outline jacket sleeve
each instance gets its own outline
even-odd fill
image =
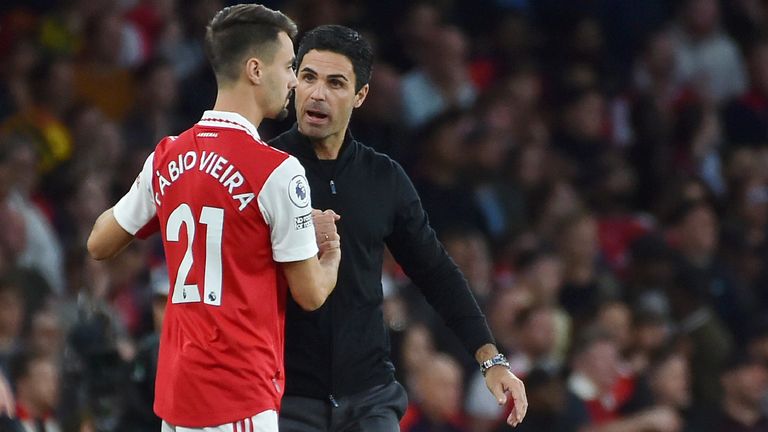
[[[419,288],[429,304],[434,308],[472,356],[483,345],[494,342],[484,315],[480,309],[469,287],[467,280],[454,262],[448,255],[429,224],[428,219],[414,186],[403,170],[397,163],[393,162],[396,171],[395,175],[396,205],[393,231],[386,239],[386,243],[395,259],[402,267],[404,271]]]

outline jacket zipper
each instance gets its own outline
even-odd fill
[[[336,190],[336,186],[334,181],[332,178],[329,182],[331,194],[334,195],[338,194],[337,193]]]

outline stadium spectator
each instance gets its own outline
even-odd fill
[[[720,3],[715,0],[686,0],[680,3],[679,20],[674,31],[678,72],[681,78],[695,87],[702,97],[719,102],[727,101],[731,97],[741,94],[746,88],[746,70],[738,49],[733,39],[724,32],[720,26]]]
[[[411,380],[414,384],[413,401],[409,404],[408,413],[401,421],[401,428],[403,432],[464,432],[472,430],[466,426],[461,407],[462,384],[463,380],[461,368],[452,358],[444,354],[434,354],[428,360],[431,366],[416,369]]]
[[[58,405],[60,386],[60,372],[59,368],[54,360],[44,355],[25,352],[21,352],[12,360],[11,371],[12,382],[16,391],[16,416],[23,427],[25,431],[57,432],[61,430],[55,411]]]
[[[402,86],[403,107],[404,111],[403,119],[410,128],[418,128],[439,114],[451,108],[469,108],[477,96],[475,85],[469,80],[467,60],[467,39],[460,29],[452,27],[442,27],[427,35],[422,44],[416,46],[418,53],[418,66],[403,77]],[[418,43],[418,41],[409,41],[409,43]]]
[[[761,409],[762,402],[768,388],[768,370],[764,364],[742,352],[737,352],[728,361],[721,377],[723,392],[723,397],[718,410],[714,411],[702,421],[697,430],[708,432],[731,432],[735,431],[754,432],[768,431],[768,419]]]
[[[734,145],[762,146],[768,143],[768,95],[768,39],[762,38],[751,43],[747,55],[749,70],[749,89],[734,100],[729,104],[724,115],[725,131],[729,140]]]
[[[621,368],[620,356],[618,346],[610,336],[596,329],[587,329],[573,345],[574,349],[571,365],[572,371],[567,380],[568,395],[580,403],[571,405],[564,415],[571,426],[602,432],[630,432],[637,431],[676,432],[681,430],[681,418],[672,408],[658,405],[635,414],[626,416],[622,414],[621,409],[631,398],[636,388],[636,377]]]
[[[598,311],[600,305],[605,301],[616,298],[618,294],[618,287],[615,280],[610,271],[599,262],[600,255],[597,222],[592,213],[576,212],[565,217],[561,220],[555,237],[559,242],[559,258],[563,264],[564,284],[560,293],[560,302],[573,319],[574,331],[578,332],[581,327],[585,326]]]
[[[445,231],[455,227],[463,227],[486,231],[482,214],[478,205],[474,200],[464,198],[472,196],[472,188],[466,178],[467,158],[468,150],[465,145],[465,140],[473,125],[471,116],[465,111],[452,110],[440,114],[425,125],[415,139],[421,151],[418,158],[418,170],[420,174],[413,179],[414,186],[417,190],[425,211],[429,217],[431,227],[440,235]]]

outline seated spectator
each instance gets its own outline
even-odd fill
[[[465,426],[461,406],[463,373],[457,362],[445,354],[436,354],[432,357],[421,359],[428,366],[416,369],[412,380],[415,384],[411,394],[412,400],[405,415],[401,421],[401,428],[403,432],[466,432],[470,430]]]
[[[575,174],[576,183],[578,187],[585,188],[597,185],[599,171],[598,164],[603,154],[610,149],[609,143],[606,137],[604,126],[605,116],[605,97],[599,89],[591,86],[577,86],[566,91],[561,105],[560,120],[560,126],[553,138],[552,142],[555,149],[569,164],[569,170]]]
[[[737,352],[729,360],[721,377],[723,395],[720,407],[713,416],[706,417],[698,426],[697,431],[708,432],[763,432],[768,431],[768,418],[761,410],[761,403],[768,389],[768,370],[765,365],[745,353]]]
[[[413,378],[418,375],[418,370],[426,365],[423,359],[432,357],[436,352],[435,343],[431,332],[429,328],[426,324],[419,322],[411,322],[402,335],[400,340],[395,340],[392,349],[392,357],[396,367],[397,378],[409,392],[416,384],[412,382]]]
[[[471,199],[472,189],[465,180],[465,171],[467,167],[467,150],[465,146],[465,139],[473,125],[473,119],[465,111],[451,111],[441,115],[434,119],[422,129],[415,141],[421,152],[418,158],[418,174],[414,175],[413,182],[428,216],[430,224],[439,236],[446,230],[457,226],[484,231],[485,228],[481,211],[475,202]]]
[[[706,98],[721,102],[741,93],[746,88],[746,72],[737,46],[732,38],[724,32],[720,26],[720,3],[716,0],[685,0],[680,3],[680,19],[674,33],[676,45],[677,71],[683,81],[694,83]]]
[[[676,275],[674,281],[666,290],[672,316],[677,326],[679,336],[689,353],[691,370],[693,397],[697,404],[704,407],[715,405],[721,396],[719,377],[725,362],[734,345],[733,336],[712,309],[708,300],[708,294],[700,276],[683,265],[676,269]]]
[[[477,96],[476,88],[469,78],[467,59],[467,38],[460,29],[451,27],[441,27],[430,33],[422,45],[418,58],[420,63],[416,69],[405,75],[402,81],[402,91],[404,114],[403,119],[409,128],[417,128],[448,109],[455,108],[469,108]]]
[[[447,231],[440,238],[449,256],[453,259],[468,281],[473,294],[479,305],[484,308],[494,287],[492,269],[493,263],[489,243],[485,236],[478,231],[456,228]]]
[[[576,212],[565,217],[560,221],[555,238],[558,243],[558,250],[559,256],[564,266],[564,285],[560,295],[560,301],[563,306],[571,315],[576,331],[590,321],[602,303],[618,296],[618,287],[612,273],[602,264],[599,246],[598,224],[594,215],[587,212]]]
[[[531,298],[531,303],[552,308],[555,321],[555,347],[554,358],[559,363],[563,362],[569,347],[571,335],[571,317],[560,304],[559,300],[563,282],[563,263],[553,251],[542,248],[539,250],[525,251],[519,254],[515,262],[517,284],[527,288]]]
[[[3,141],[9,152],[9,156],[13,164],[13,189],[9,196],[10,204],[17,210],[24,220],[25,230],[25,246],[17,262],[19,266],[34,270],[44,277],[47,283],[56,295],[62,295],[64,291],[64,276],[62,244],[55,232],[50,220],[43,210],[43,206],[37,205],[35,193],[40,182],[40,177],[38,170],[39,153],[33,141],[24,136],[12,136]]]
[[[633,413],[655,406],[661,406],[669,408],[678,413],[684,428],[680,430],[694,432],[695,430],[689,422],[693,414],[691,384],[688,359],[685,353],[669,345],[665,350],[656,355],[651,361],[646,371],[641,375],[635,396],[626,406],[624,412]]]
[[[692,280],[697,280],[705,301],[713,306],[719,317],[737,337],[745,334],[754,304],[750,299],[750,294],[739,278],[723,259],[719,252],[719,230],[720,222],[717,214],[711,204],[705,201],[681,201],[677,206],[669,232],[672,245],[678,255],[679,266],[689,272]]]
[[[763,37],[750,46],[747,54],[750,80],[750,88],[743,94],[729,104],[725,112],[725,132],[730,143],[734,145],[747,145],[756,146],[768,144],[768,38]]]
[[[567,381],[569,397],[579,402],[565,412],[566,423],[580,431],[599,432],[679,432],[681,427],[679,415],[671,408],[660,406],[654,407],[629,416],[622,415],[621,409],[634,394],[636,382],[634,377],[620,367],[621,363],[617,345],[611,336],[598,330],[586,330],[575,344],[571,363],[572,371]]]
[[[1,128],[7,133],[25,136],[33,145],[37,157],[35,170],[45,174],[72,156],[74,145],[70,130],[64,118],[74,102],[73,85],[75,79],[73,65],[69,59],[49,59],[37,65],[30,73],[30,81],[31,103],[26,109],[20,110],[3,122]]]
[[[122,120],[133,104],[135,93],[135,79],[129,69],[125,66],[126,58],[132,56],[131,52],[130,34],[119,10],[108,7],[91,17],[85,25],[85,36],[81,59],[75,65],[75,78],[74,89],[79,100],[96,106],[112,120]]]
[[[627,360],[631,369],[638,373],[643,373],[651,366],[655,358],[660,355],[671,341],[674,336],[672,325],[669,318],[666,314],[654,309],[646,308],[639,308],[633,311],[632,332],[632,340],[631,347],[627,355]]]
[[[712,103],[693,101],[684,105],[680,108],[675,121],[672,146],[674,147],[673,164],[668,168],[688,175],[700,178],[714,195],[723,196],[726,191],[726,187],[722,172],[721,152],[723,147],[722,138],[722,123],[717,107]]]
[[[673,281],[675,265],[671,249],[661,234],[654,232],[637,239],[631,243],[628,258],[628,265],[625,276],[625,284],[624,295],[627,300],[634,310],[663,317],[669,314],[669,303],[664,290]]]
[[[26,431],[45,432],[58,432],[60,428],[55,412],[59,398],[60,371],[56,363],[53,359],[42,355],[23,352],[12,360],[11,371],[12,381],[16,390],[16,415]]]

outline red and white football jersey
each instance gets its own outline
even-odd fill
[[[148,158],[133,187],[114,207],[114,217],[128,233],[140,236],[156,227],[162,234],[171,286],[161,336],[154,408],[159,417],[176,426],[203,427],[233,422],[270,409],[278,410],[284,386],[283,364],[286,287],[280,280],[278,263],[306,260],[318,252],[311,217],[310,189],[302,167],[296,159],[261,142],[256,128],[240,114],[208,110],[196,125],[179,136],[164,138]]]

